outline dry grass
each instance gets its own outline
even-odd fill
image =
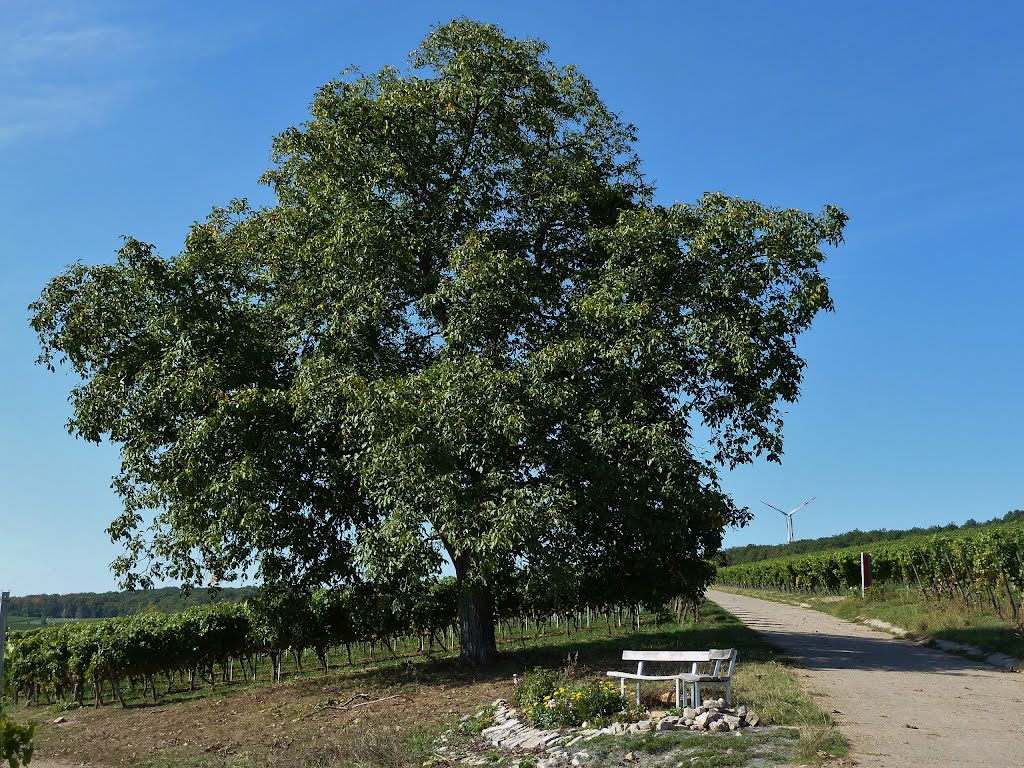
[[[798,729],[800,735],[796,751],[802,760],[814,762],[827,758],[844,756],[848,753],[849,745],[830,716],[815,705],[808,695],[799,688],[790,670],[775,661],[737,667],[734,690],[737,701],[758,702],[756,710],[767,722],[778,725],[790,725]]]

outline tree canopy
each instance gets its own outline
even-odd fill
[[[253,567],[269,583],[332,584],[368,579],[399,586],[453,564],[459,581],[463,656],[479,663],[494,657],[491,596],[513,578],[640,601],[700,592],[713,575],[704,558],[720,549],[722,530],[748,518],[718,486],[719,469],[782,453],[780,403],[797,399],[804,364],[794,344],[819,311],[831,309],[820,246],[840,242],[846,216],[830,205],[819,216],[710,193],[693,204],[657,205],[635,152],[635,130],[604,105],[592,84],[573,67],[557,67],[540,41],[510,39],[496,27],[462,19],[434,29],[410,56],[407,70],[347,71],[317,92],[308,121],[275,137],[268,183],[277,203],[257,211],[238,200],[193,225],[181,253],[168,259],[140,240],[127,239],[114,265],[73,265],[51,280],[32,309],[45,363],[64,361],[83,379],[71,392],[73,434],[120,445],[122,467],[114,483],[125,507],[108,531],[126,546],[114,569],[129,587],[168,578],[192,584],[231,579]]]

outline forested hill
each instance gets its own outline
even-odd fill
[[[212,601],[239,602],[252,596],[256,591],[256,587],[222,588],[212,593],[206,589],[194,589],[186,599],[176,587],[158,589],[121,592],[33,595],[10,598],[9,608],[11,616],[43,618],[89,619],[123,616],[154,611],[170,613],[182,610],[188,606],[208,604]]]
[[[813,539],[798,540],[789,544],[767,545],[749,545],[724,549],[725,564],[734,565],[780,557],[812,553],[899,539],[906,537],[932,534],[1024,520],[1024,510],[1014,510],[1001,517],[982,523],[972,519],[959,526],[952,523],[942,526],[901,530],[877,530],[863,531],[856,529],[843,534]]]

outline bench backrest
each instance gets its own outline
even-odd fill
[[[621,657],[625,661],[679,662],[696,664],[703,663],[714,663],[714,668],[711,674],[716,677],[731,677],[736,663],[737,649],[712,649],[705,651],[624,650]],[[721,674],[722,663],[728,661],[727,673]]]
[[[713,661],[709,651],[669,651],[647,650],[643,651],[629,650],[624,650],[621,657],[625,661],[653,661],[697,663]]]
[[[737,657],[737,649],[711,649],[708,653],[711,661],[714,661],[715,665],[712,675],[716,677],[732,677]],[[722,661],[728,661],[728,669],[724,676],[721,672]]]

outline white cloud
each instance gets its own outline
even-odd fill
[[[0,34],[3,46],[0,50],[0,67],[16,70],[20,67],[28,68],[42,64],[51,66],[55,63],[65,62],[75,65],[84,62],[94,64],[97,58],[109,58],[124,54],[133,48],[132,37],[127,31],[113,26],[93,25],[76,28],[72,27],[55,27],[47,29],[28,29]]]
[[[135,86],[134,60],[143,49],[145,36],[126,26],[85,18],[70,11],[35,10],[30,3],[17,8],[3,8],[4,25],[0,25],[0,147],[13,145],[30,138],[72,132],[81,127],[99,125],[106,121],[130,95]]]
[[[30,93],[16,94],[0,94],[0,146],[11,145],[23,138],[72,133],[81,128],[102,125],[106,120],[127,97],[131,89],[130,83],[109,83],[111,84],[73,87],[42,85]]]

